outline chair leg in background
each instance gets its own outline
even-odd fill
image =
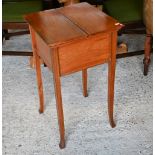
[[[83,90],[83,96],[86,97],[88,96],[87,89],[87,69],[83,69],[85,70],[82,70],[82,76]]]
[[[152,35],[147,35],[145,41],[145,46],[144,59],[143,61],[144,65],[144,75],[147,75],[148,73],[148,69],[150,62],[150,57],[151,47],[151,43]]]
[[[5,40],[9,40],[9,35],[7,34],[9,34],[7,29],[4,29],[3,32],[3,36]]]

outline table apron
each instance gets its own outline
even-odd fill
[[[104,35],[91,37],[84,40],[79,41],[75,43],[64,46],[59,48],[58,52],[59,56],[59,63],[60,71],[60,75],[63,75],[78,71],[82,70],[83,69],[91,67],[96,65],[101,64],[109,60],[111,55],[111,34],[106,34]]]

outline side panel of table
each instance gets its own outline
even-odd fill
[[[41,57],[44,62],[52,72],[53,68],[52,70],[53,67],[52,66],[52,62],[51,55],[52,49],[39,37],[37,33],[35,33],[36,42],[37,46],[37,54]]]
[[[101,64],[107,61],[108,61],[109,57],[110,57],[111,43],[111,38],[110,33],[106,34],[99,35],[93,36],[91,36],[84,40],[79,41],[75,43],[69,44],[65,46],[59,48],[59,56],[60,72],[61,76],[67,74],[82,70],[96,65]]]

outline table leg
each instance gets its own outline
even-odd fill
[[[115,66],[114,62],[109,62],[108,67],[108,71],[109,69],[108,74],[108,106],[109,120],[110,124],[112,128],[116,126],[115,125],[113,118],[113,114],[114,100],[114,82],[115,74],[114,76],[115,72]]]
[[[116,46],[117,40],[117,33],[113,33],[112,36],[112,44],[111,55],[111,59],[108,64],[108,107],[109,121],[112,128],[114,128],[116,126],[114,121],[113,116],[114,100],[114,86],[115,76],[115,72],[116,56],[116,50],[117,44]]]
[[[83,69],[85,70],[82,70],[82,75],[83,89],[83,96],[86,97],[88,96],[87,89],[87,69]]]
[[[44,101],[43,88],[42,79],[41,72],[40,59],[38,55],[36,54],[35,53],[36,69],[37,76],[38,90],[40,102],[40,107],[39,112],[42,113],[44,112]]]
[[[148,69],[150,62],[150,58],[151,44],[151,40],[152,36],[148,34],[147,35],[145,41],[145,50],[144,55],[145,53],[144,59],[143,63],[144,61],[144,75],[147,75],[148,71]]]
[[[53,68],[53,72],[54,86],[55,90],[56,104],[57,110],[58,122],[59,126],[60,138],[60,142],[59,146],[62,150],[65,146],[65,133],[64,122],[63,107],[62,102],[61,87],[60,77],[59,68],[59,63],[57,50],[55,49],[52,54],[53,54],[52,56]]]
[[[37,47],[36,43],[35,34],[32,28],[29,26],[30,32],[31,33],[32,45],[33,54],[35,61],[36,67],[35,65],[37,77],[38,89],[38,91],[40,103],[40,107],[39,112],[42,113],[43,113],[44,109],[44,102],[43,87],[42,80],[41,69],[40,62],[40,58],[37,53]]]

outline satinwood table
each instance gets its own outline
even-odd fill
[[[114,89],[115,69],[116,57],[117,35],[117,31],[123,26],[118,21],[107,15],[96,8],[92,6],[87,3],[80,3],[60,8],[33,13],[24,16],[29,25],[32,41],[33,54],[35,58],[36,64],[36,68],[38,88],[40,103],[40,113],[44,112],[44,101],[42,81],[40,62],[40,58],[44,61],[47,66],[53,73],[55,92],[58,120],[60,135],[60,148],[65,148],[65,137],[64,120],[62,100],[61,89],[61,84],[60,77],[65,75],[79,71],[82,71],[83,87],[83,94],[86,98],[87,94],[87,68],[108,62],[108,105],[109,121],[111,126],[115,128],[115,124],[113,118],[113,111]]]

